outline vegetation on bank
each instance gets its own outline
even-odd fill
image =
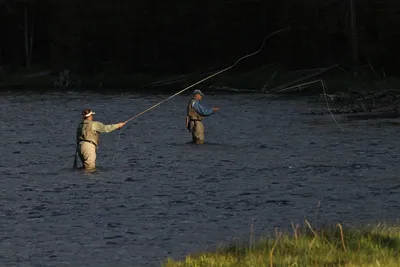
[[[30,88],[60,89],[101,89],[105,87],[113,88],[126,87],[135,88],[144,86],[160,79],[164,79],[171,76],[169,75],[161,75],[140,73],[118,74],[107,73],[93,74],[80,74],[70,71],[66,74],[64,70],[55,71],[37,68],[29,70],[24,69],[13,72],[6,72],[0,73],[0,88]]]
[[[314,229],[306,220],[306,224],[302,230],[295,226],[292,233],[278,233],[273,237],[263,238],[253,244],[237,244],[226,247],[213,252],[205,252],[187,256],[182,260],[176,261],[170,258],[163,263],[163,267],[211,267],[215,266],[222,267],[245,267],[300,266],[346,266],[350,267],[373,266],[391,267],[400,266],[400,226],[381,225],[371,226],[360,229],[350,228],[344,228],[339,224],[334,227],[323,227],[318,230]]]
[[[335,65],[317,69],[289,70],[280,64],[267,64],[259,66],[239,66],[215,76],[200,83],[198,87],[214,89],[235,89],[239,91],[259,91],[271,93],[302,93],[307,92],[315,94],[329,93],[354,94],[354,92],[382,92],[390,88],[400,88],[400,78],[392,77],[386,77],[379,73],[375,73],[370,66],[360,69],[359,76],[354,77],[352,72],[347,68]],[[78,73],[68,69],[60,70],[49,70],[38,67],[33,67],[29,70],[24,68],[16,70],[0,72],[0,88],[40,88],[85,89],[102,90],[106,88],[125,88],[134,90],[165,91],[176,91],[198,82],[223,69],[223,67],[186,73],[147,73],[143,72],[131,73],[106,72],[92,73]],[[325,89],[321,85],[320,80],[324,81]]]

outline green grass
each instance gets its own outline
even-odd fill
[[[315,231],[306,221],[306,228],[302,229],[295,228],[292,233],[279,233],[272,237],[261,239],[253,245],[237,244],[212,252],[199,253],[195,255],[190,255],[180,261],[168,259],[163,263],[163,267],[226,267],[237,267],[290,266],[294,267],[305,266],[346,266],[350,267],[371,266],[381,266],[389,267],[400,266],[400,227],[381,225],[359,229],[349,228],[343,229],[341,225],[334,227],[326,227]]]

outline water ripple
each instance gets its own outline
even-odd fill
[[[206,96],[204,105],[220,105],[221,111],[205,120],[206,144],[202,146],[188,144],[191,135],[186,131],[181,115],[187,104],[188,96],[179,96],[126,125],[121,133],[102,135],[98,153],[98,170],[93,174],[71,169],[75,150],[74,133],[81,109],[88,106],[96,110],[97,119],[111,124],[123,114],[129,117],[155,104],[166,96],[109,93],[59,92],[48,94],[21,94],[9,92],[3,95],[0,102],[3,122],[20,121],[14,128],[0,126],[2,152],[0,156],[0,179],[2,183],[0,197],[0,240],[3,252],[0,256],[1,266],[22,266],[27,262],[34,266],[156,266],[167,257],[180,257],[194,251],[212,249],[219,244],[242,238],[247,240],[251,222],[255,223],[258,235],[271,231],[276,227],[290,227],[290,222],[299,223],[306,217],[326,224],[341,222],[356,224],[378,221],[396,221],[400,212],[399,152],[400,148],[396,125],[380,121],[340,121],[346,132],[339,131],[329,116],[304,116],[299,113],[307,111],[308,100],[268,100],[250,95],[226,95]],[[49,118],[49,110],[56,117],[56,121]]]

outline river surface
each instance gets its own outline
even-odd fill
[[[290,229],[291,223],[302,224],[305,218],[315,224],[334,224],[361,225],[378,222],[396,222],[400,213],[399,125],[395,121],[381,120],[347,121],[337,117],[344,132],[339,129],[330,116],[303,115],[316,106],[312,99],[280,99],[250,94],[210,94],[202,101],[205,106],[222,108],[219,113],[205,119],[206,144],[199,146],[188,144],[190,137],[184,126],[186,105],[190,97],[185,93],[170,100],[130,122],[120,131],[102,135],[98,152],[97,171],[92,173],[72,169],[75,146],[75,133],[82,109],[91,107],[96,113],[95,119],[109,124],[126,120],[169,96],[165,94],[155,95],[116,93],[65,92],[61,93],[0,92],[1,119],[0,192],[0,266],[159,266],[168,256],[179,260],[189,253],[214,249],[219,246],[241,240],[248,241],[253,223],[253,236],[272,234],[275,228]]]

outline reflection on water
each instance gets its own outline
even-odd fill
[[[1,188],[0,201],[0,239],[2,250],[0,261],[2,266],[156,266],[167,257],[177,258],[194,251],[210,249],[238,238],[248,240],[250,221],[254,220],[256,234],[268,233],[275,227],[289,227],[291,222],[299,223],[306,217],[311,221],[316,220],[317,206],[319,201],[318,220],[328,224],[340,222],[355,224],[397,220],[400,209],[399,151],[398,126],[390,121],[379,120],[347,122],[337,118],[346,132],[341,132],[328,116],[301,116],[311,105],[305,100],[273,100],[252,95],[221,95],[207,96],[204,101],[207,106],[221,106],[221,112],[205,119],[206,143],[203,147],[189,144],[190,135],[185,128],[185,112],[188,96],[178,96],[131,122],[120,132],[102,135],[98,155],[98,169],[92,173],[72,169],[75,148],[74,137],[81,110],[88,107],[96,111],[96,118],[106,124],[126,120],[163,99],[169,95],[109,94],[65,92],[41,94],[25,93],[1,93],[0,103],[2,123],[0,127],[2,151],[0,165]]]

